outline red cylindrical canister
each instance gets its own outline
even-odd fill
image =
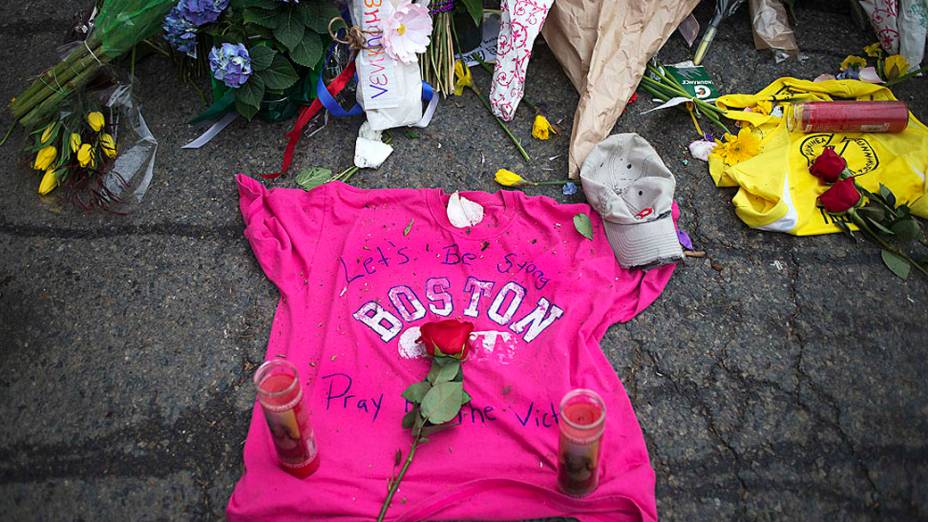
[[[319,467],[319,457],[313,432],[304,400],[297,370],[293,364],[281,359],[273,359],[261,365],[254,376],[257,394],[277,452],[279,463],[284,470],[295,476],[303,478],[313,473]]]
[[[787,127],[792,132],[810,133],[815,132],[868,133],[900,133],[907,127],[909,111],[904,101],[835,101],[833,102],[810,102],[794,104],[790,115],[787,120]]]

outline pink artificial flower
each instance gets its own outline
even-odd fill
[[[407,0],[396,7],[395,11],[385,20],[383,26],[384,30],[383,43],[384,49],[389,56],[404,63],[415,63],[417,59],[416,54],[425,52],[432,30],[432,20],[427,7]]]

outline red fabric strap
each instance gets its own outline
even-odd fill
[[[280,171],[267,174],[259,174],[263,179],[274,179],[279,177],[287,172],[291,164],[294,150],[302,135],[302,131],[309,122],[323,107],[321,103],[317,97],[309,106],[303,107],[292,129],[286,134],[288,141],[284,154],[282,165]],[[339,94],[353,77],[355,70],[355,63],[352,59],[349,64],[326,88],[333,97]]]

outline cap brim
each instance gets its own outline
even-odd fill
[[[656,220],[634,224],[620,224],[604,221],[605,232],[620,265],[625,268],[642,267],[677,261],[683,258],[683,252],[670,214]]]

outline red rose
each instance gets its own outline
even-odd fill
[[[833,183],[837,181],[847,166],[846,160],[835,152],[833,147],[826,147],[823,151],[814,161],[809,169],[812,174],[817,177],[828,183]]]
[[[853,178],[848,178],[836,182],[826,191],[819,196],[819,200],[822,206],[827,211],[831,213],[843,213],[856,206],[860,200],[861,196],[856,187]]]
[[[436,347],[442,355],[449,356],[462,360],[466,359],[470,346],[469,336],[475,327],[472,323],[455,319],[450,319],[425,323],[420,329],[420,336],[419,341],[424,344],[429,355],[434,357]]]

